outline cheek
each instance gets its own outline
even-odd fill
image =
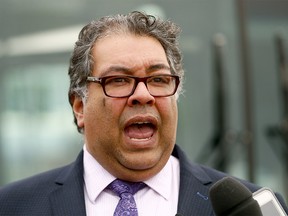
[[[99,127],[105,119],[106,114],[105,113],[105,103],[102,99],[100,100],[96,98],[94,100],[91,96],[87,101],[84,111],[84,125],[85,131],[89,134],[97,133]]]
[[[159,105],[159,109],[163,110],[161,112],[165,115],[170,116],[171,120],[175,119],[176,118],[177,120],[178,110],[176,100],[172,97],[170,98],[166,98],[169,99],[165,102],[167,103],[162,103],[160,108],[160,103]]]
[[[178,121],[178,112],[177,105],[173,105],[173,106],[170,112],[171,112],[171,116],[170,129],[173,133],[174,130],[174,136],[176,136],[177,127]]]
[[[176,131],[177,124],[178,118],[178,110],[176,100],[172,98],[168,98],[170,99],[165,102],[167,103],[159,103],[158,107],[160,115],[161,115],[162,123],[167,126],[166,127],[171,133],[174,129]]]
[[[126,101],[125,99],[107,98],[103,98],[101,102],[102,102],[101,108],[103,108],[100,110],[102,117],[104,117],[108,122],[112,123],[113,122],[118,123],[121,116],[124,110],[126,105]],[[97,111],[97,115],[99,114]]]
[[[95,129],[94,133],[97,133],[97,131],[103,132],[105,128],[106,129],[108,128],[110,129],[108,130],[119,128],[114,125],[118,123],[123,107],[124,109],[123,102],[103,97],[105,98],[99,98],[92,100],[90,100],[87,104],[84,114],[85,114],[85,125],[86,129],[91,128]],[[96,131],[95,127],[99,129]]]

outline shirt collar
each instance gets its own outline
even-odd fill
[[[170,156],[169,160],[160,172],[151,178],[145,181],[144,182],[152,189],[167,200],[168,200],[171,194],[173,183],[172,185],[173,173],[173,168],[172,164],[173,160],[177,160],[174,156]]]
[[[91,202],[95,202],[95,201],[100,194],[112,181],[116,179],[116,177],[112,175],[102,167],[88,151],[85,144],[83,148],[84,154],[83,160],[84,170],[84,176],[85,188],[88,196]],[[174,156],[170,156],[169,160],[161,171],[157,174],[148,180],[144,181],[144,183],[157,193],[167,200],[168,200],[171,194],[172,189],[171,184],[172,186],[173,170],[173,164],[172,166],[173,161],[178,160]]]
[[[85,144],[83,148],[84,156],[83,154],[84,178],[85,186],[87,194],[91,202],[95,202],[95,201],[102,191],[114,180],[115,180],[115,177],[113,176],[102,167],[87,150],[86,146]]]

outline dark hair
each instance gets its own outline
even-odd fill
[[[70,104],[72,105],[71,97],[76,96],[81,97],[84,103],[87,96],[87,89],[86,80],[89,75],[91,75],[92,68],[94,63],[91,52],[96,41],[103,37],[115,34],[128,33],[136,35],[153,37],[159,41],[164,48],[172,74],[179,75],[182,80],[184,73],[182,66],[182,56],[179,48],[178,39],[180,32],[180,28],[174,23],[168,20],[162,20],[151,15],[136,11],[135,11],[125,15],[106,16],[96,21],[92,21],[81,30],[78,37],[78,41],[76,43],[70,60],[70,64],[68,73],[70,78],[69,97]],[[178,89],[178,93],[182,91],[181,81]],[[77,125],[77,120],[74,115],[74,123]],[[83,130],[77,126],[79,133]]]

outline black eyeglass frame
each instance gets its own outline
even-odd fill
[[[140,77],[124,75],[106,76],[102,77],[88,76],[86,80],[89,82],[99,83],[102,87],[104,93],[107,97],[116,98],[122,98],[129,97],[134,94],[134,92],[137,87],[139,82],[143,82],[145,85],[151,96],[156,97],[166,97],[171,96],[175,94],[178,88],[180,81],[180,77],[176,75],[168,74],[158,74],[156,75],[148,76],[144,77]],[[112,96],[108,94],[107,93],[105,87],[105,82],[107,79],[114,78],[114,77],[117,78],[126,77],[134,79],[135,81],[134,85],[130,93],[124,96]],[[167,95],[162,96],[156,95],[151,94],[148,87],[147,86],[147,80],[154,77],[158,77],[159,76],[167,76],[171,77],[175,79],[175,87],[173,92]]]

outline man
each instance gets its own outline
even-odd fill
[[[185,216],[198,215],[214,215],[208,196],[209,188],[217,181],[227,175],[215,170],[189,162],[182,150],[175,144],[177,124],[177,100],[182,88],[181,81],[183,77],[182,60],[177,41],[180,30],[173,22],[160,20],[140,12],[134,12],[127,15],[120,15],[105,17],[97,21],[93,21],[82,29],[72,55],[69,70],[70,81],[69,100],[73,110],[75,122],[79,132],[83,134],[85,144],[82,151],[74,163],[65,167],[56,169],[7,186],[0,190],[0,215],[124,215],[123,211],[130,215],[173,215],[177,213]],[[252,191],[257,191],[259,187],[244,181],[242,182]],[[125,188],[130,188],[128,192],[124,192]],[[284,202],[279,195],[279,197],[284,207]]]

